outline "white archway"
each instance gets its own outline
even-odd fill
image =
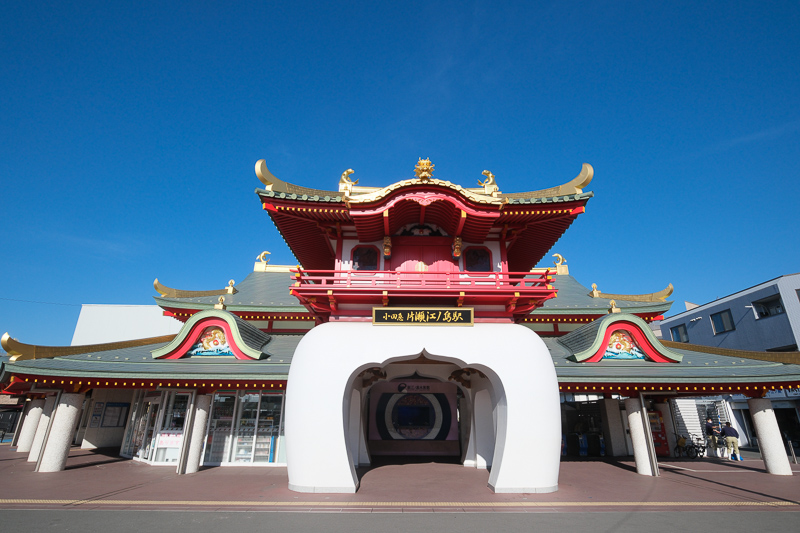
[[[560,431],[560,407],[556,374],[549,352],[540,338],[526,327],[509,324],[477,324],[472,327],[425,326],[376,326],[362,322],[325,323],[307,333],[296,349],[288,376],[285,427],[289,489],[300,492],[354,493],[358,487],[353,458],[357,453],[350,426],[357,418],[350,404],[360,396],[352,394],[354,377],[363,369],[425,353],[428,358],[453,362],[462,367],[474,367],[484,372],[491,385],[491,408],[497,421],[489,487],[497,493],[550,492],[557,490],[561,442]]]

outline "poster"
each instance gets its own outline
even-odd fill
[[[102,418],[101,427],[121,427],[125,425],[128,410],[130,403],[117,403],[109,402],[106,406]]]
[[[105,402],[95,402],[91,418],[90,428],[96,428],[100,426],[101,418],[105,404]]]

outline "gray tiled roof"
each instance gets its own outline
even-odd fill
[[[594,196],[594,192],[579,193],[568,195],[546,196],[544,197],[534,196],[537,191],[530,192],[502,194],[499,196],[508,198],[511,205],[537,204],[560,203],[573,201],[588,200]]]
[[[294,351],[302,336],[298,335],[273,335],[266,349],[272,355],[266,360],[240,360],[229,357],[214,357],[202,356],[178,359],[152,359],[151,351],[163,347],[164,343],[43,359],[19,361],[5,366],[5,372],[17,372],[36,375],[51,375],[83,377],[96,376],[125,379],[286,379]]]
[[[591,290],[581,284],[572,275],[559,275],[554,277],[553,286],[558,290],[557,297],[546,300],[543,306],[531,313],[532,315],[543,314],[564,314],[578,311],[602,313],[609,309],[611,299],[601,297],[597,298],[590,296]],[[635,312],[666,312],[673,302],[640,302],[615,299],[617,307]]]
[[[295,186],[297,190],[293,193],[267,191],[258,187],[255,191],[257,195],[265,197],[296,200],[320,202],[326,202],[343,203],[343,198],[340,192],[311,189]]]
[[[669,349],[684,356],[681,363],[660,363],[644,360],[606,360],[596,363],[585,363],[575,362],[569,359],[574,352],[559,342],[557,338],[543,338],[549,350],[560,382],[590,382],[671,383],[686,383],[716,381],[727,383],[761,381],[800,381],[800,366],[717,355],[673,348]]]
[[[272,355],[269,359],[248,361],[229,358],[200,357],[172,360],[154,360],[149,352],[164,345],[162,344],[46,359],[20,361],[5,365],[5,373],[17,372],[35,375],[43,375],[134,379],[286,379],[293,354],[302,337],[301,335],[273,335],[267,349]],[[682,363],[659,363],[643,360],[606,360],[596,363],[580,363],[569,360],[574,352],[553,338],[543,338],[555,366],[559,381],[564,382],[602,383],[606,382],[655,383],[699,383],[711,381],[730,383],[740,382],[744,384],[754,381],[800,381],[800,366],[717,355],[672,348],[683,356]]]
[[[305,312],[305,308],[299,304],[298,300],[288,292],[293,281],[292,274],[285,272],[251,272],[243,281],[236,285],[237,294],[224,294],[226,308],[230,310],[251,310],[255,308],[266,311],[273,310],[280,310],[290,312]],[[178,307],[182,308],[211,307],[218,302],[219,296],[203,296],[205,297],[176,298],[155,297],[156,302],[163,307]]]
[[[292,193],[267,191],[263,189],[258,188],[254,191],[259,195],[264,197],[297,200],[315,202],[343,203],[343,198],[340,192],[311,189],[295,186],[297,190]],[[566,195],[547,196],[542,197],[540,191],[533,191],[529,192],[500,194],[500,198],[507,198],[512,205],[560,203],[573,201],[588,200],[594,196],[594,192],[589,192]]]

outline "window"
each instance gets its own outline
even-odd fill
[[[758,319],[785,313],[780,296],[781,295],[776,295],[752,303]]]
[[[491,254],[488,249],[480,247],[469,247],[464,252],[464,267],[466,271],[475,272],[492,272]]]
[[[378,270],[378,251],[376,247],[372,246],[356,246],[353,251],[353,270],[360,271],[373,271]]]
[[[673,342],[679,342],[688,343],[689,340],[685,324],[681,324],[670,329]]]
[[[715,335],[734,330],[735,328],[730,310],[724,310],[724,311],[710,315]]]

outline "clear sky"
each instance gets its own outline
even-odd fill
[[[0,25],[0,183],[1,194],[0,329],[29,344],[69,344],[82,303],[153,304],[153,278],[178,289],[211,290],[245,278],[260,251],[270,250],[273,264],[296,263],[255,196],[254,162],[263,157],[276,177],[313,188],[336,189],[340,173],[352,167],[361,185],[382,186],[411,176],[418,157],[431,157],[436,177],[473,187],[484,169],[492,170],[502,191],[513,192],[556,186],[577,176],[583,162],[594,165],[593,200],[551,253],[562,253],[577,280],[611,293],[648,293],[675,285],[673,313],[684,310],[683,300],[703,303],[780,275],[799,272],[797,166],[800,155],[800,4],[796,2],[346,2],[6,2]]]

